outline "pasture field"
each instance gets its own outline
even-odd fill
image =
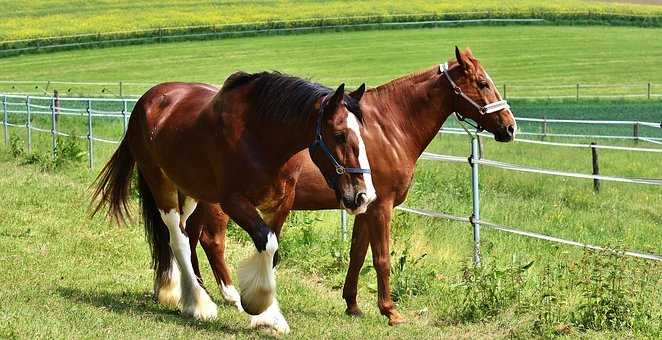
[[[259,27],[298,25],[308,26],[320,23],[326,18],[338,23],[353,23],[385,20],[378,18],[368,18],[364,16],[396,16],[389,20],[426,20],[438,18],[513,17],[547,16],[552,19],[564,19],[573,20],[579,14],[607,15],[592,21],[598,23],[602,20],[610,21],[609,15],[656,16],[662,14],[662,7],[653,5],[573,0],[566,0],[542,3],[538,1],[466,1],[444,2],[424,0],[406,1],[357,1],[337,0],[315,1],[200,1],[168,0],[157,3],[144,0],[133,1],[119,0],[108,0],[91,2],[75,0],[37,1],[11,0],[3,2],[3,10],[0,14],[0,42],[33,38],[43,38],[87,34],[112,33],[140,30],[150,30],[188,26],[229,25],[255,24]],[[284,20],[299,20],[299,23],[277,23]]]
[[[578,336],[593,338],[616,337],[660,337],[661,264],[611,256],[585,254],[577,248],[556,245],[483,229],[484,273],[468,270],[472,251],[469,225],[397,213],[393,223],[393,289],[398,305],[410,323],[395,328],[386,326],[375,305],[375,283],[369,255],[360,282],[359,301],[367,316],[359,320],[344,316],[340,289],[346,271],[348,244],[340,242],[337,212],[296,213],[288,219],[281,242],[282,258],[278,271],[281,305],[296,338],[338,338],[374,336],[390,338]],[[27,158],[12,159],[7,147],[0,148],[0,189],[2,193],[0,242],[3,272],[0,319],[0,337],[106,337],[219,336],[255,337],[269,332],[247,330],[247,320],[228,306],[221,306],[217,322],[192,322],[152,301],[148,253],[139,221],[124,227],[111,226],[104,218],[87,219],[88,187],[97,171],[87,171],[83,162],[52,171],[41,171],[37,165],[26,165]],[[600,194],[593,194],[590,181],[522,175],[484,168],[481,172],[482,214],[488,220],[580,241],[660,253],[662,216],[658,208],[662,201],[659,188],[605,183]],[[406,205],[443,211],[465,216],[470,212],[469,173],[466,165],[421,161]],[[521,144],[506,145],[486,141],[486,152],[490,158],[585,172],[590,162],[589,152],[579,153]],[[602,154],[606,173],[661,178],[660,167],[649,167],[650,155]],[[230,226],[228,260],[232,268],[251,250],[251,243],[239,228]],[[444,135],[432,144],[429,151],[467,155],[467,137]],[[599,315],[614,315],[615,324],[593,322],[581,312],[584,305]],[[215,301],[222,299],[205,264],[203,275]],[[96,148],[99,159],[107,158],[114,147],[102,146]],[[595,306],[591,293],[596,293],[606,306]],[[613,291],[601,287],[614,284]]]
[[[452,59],[454,46],[470,47],[499,86],[509,84],[508,96],[547,95],[539,89],[528,87],[516,88],[511,85],[610,84],[640,84],[637,88],[623,89],[600,88],[586,94],[643,94],[646,90],[645,83],[651,82],[653,94],[662,95],[662,71],[658,61],[662,59],[662,29],[625,27],[601,27],[522,26],[488,27],[472,27],[350,32],[250,38],[199,42],[186,42],[72,51],[48,54],[0,58],[0,81],[20,80],[35,81],[28,84],[0,83],[0,92],[37,92],[58,89],[61,94],[84,95],[102,95],[98,86],[46,84],[50,81],[99,82],[124,82],[124,94],[141,95],[151,84],[173,80],[221,84],[230,73],[240,69],[247,71],[275,70],[307,77],[331,87],[343,82],[356,87],[365,81],[368,86],[375,86],[397,77]],[[103,95],[119,95],[119,87],[108,87]],[[547,93],[558,93],[558,89],[549,89]],[[573,94],[572,89],[561,94]]]
[[[348,245],[339,239],[338,212],[297,212],[288,219],[281,242],[282,260],[278,270],[280,304],[296,338],[438,338],[575,337],[600,338],[658,338],[662,337],[662,264],[591,252],[482,229],[484,265],[482,270],[471,269],[472,239],[469,225],[397,213],[394,219],[392,289],[400,310],[410,322],[399,327],[388,327],[376,308],[375,280],[368,255],[359,286],[359,303],[366,315],[362,320],[345,317],[341,288],[347,266]],[[453,45],[470,45],[496,81],[515,82],[662,82],[662,71],[655,65],[662,55],[659,29],[596,27],[478,27],[333,33],[112,48],[0,59],[1,79],[34,78],[79,81],[95,80],[153,82],[174,79],[218,83],[237,68],[253,71],[276,68],[289,73],[308,76],[332,87],[343,80],[354,87],[365,81],[372,86],[451,57]],[[34,134],[36,157],[20,152],[22,141],[0,148],[0,259],[3,279],[0,285],[0,338],[105,337],[224,337],[255,338],[268,332],[248,330],[246,318],[223,303],[206,264],[202,273],[214,300],[220,304],[218,321],[197,323],[153,302],[147,245],[138,220],[125,227],[115,227],[101,217],[86,218],[90,183],[115,146],[95,144],[95,171],[87,170],[83,161],[44,171],[51,136]],[[662,253],[662,188],[604,182],[601,193],[593,194],[591,181],[515,173],[482,167],[481,172],[481,212],[484,219],[550,235],[616,248]],[[468,165],[421,161],[405,205],[467,216],[471,209]],[[488,159],[586,173],[590,170],[590,151],[518,143],[507,144],[485,141],[485,154]],[[643,101],[573,103],[552,101],[543,104],[557,117],[602,118],[660,120],[659,100]],[[602,171],[605,175],[662,178],[658,154],[641,154],[600,150]],[[466,136],[442,135],[429,146],[429,151],[466,157],[470,150]],[[227,257],[232,269],[252,248],[242,230],[231,224]],[[122,123],[98,119],[94,135],[117,139]],[[62,122],[64,130],[84,131],[73,116]],[[533,117],[541,102],[515,103]],[[625,104],[633,113],[619,112],[614,106]],[[24,136],[26,130],[10,128],[12,134]],[[35,121],[47,129],[46,120]],[[73,148],[84,152],[84,143]],[[207,263],[200,250],[200,263]]]

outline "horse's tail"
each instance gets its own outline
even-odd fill
[[[172,254],[169,244],[169,233],[167,227],[163,221],[159,212],[152,194],[143,176],[139,172],[138,177],[138,184],[141,200],[142,214],[144,225],[146,238],[150,246],[152,261],[152,267],[155,272],[155,283],[159,283],[166,279],[166,275],[171,270]]]
[[[108,215],[113,219],[119,223],[125,222],[126,218],[130,216],[129,212],[127,199],[131,185],[131,178],[135,165],[135,161],[129,149],[127,138],[125,137],[111,158],[106,164],[92,185],[94,189],[92,196],[92,203],[97,202],[92,212],[92,216],[99,212],[104,207],[108,206]]]

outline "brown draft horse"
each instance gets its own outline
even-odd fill
[[[408,75],[367,91],[361,102],[364,121],[362,135],[366,145],[377,192],[377,200],[371,204],[366,213],[356,216],[353,229],[349,267],[346,277],[343,293],[349,315],[362,315],[356,301],[358,278],[369,244],[378,282],[378,304],[381,314],[387,316],[391,325],[406,321],[395,308],[390,295],[389,279],[390,269],[390,224],[393,208],[403,202],[410,186],[417,159],[435,136],[448,117],[456,111],[461,117],[473,120],[479,128],[490,131],[498,142],[512,141],[517,128],[514,116],[485,70],[469,49],[462,53],[456,48],[456,61],[447,68],[442,65],[435,66],[419,73]],[[225,288],[232,285],[228,268],[224,261],[224,241],[228,218],[217,205],[204,204],[200,206],[189,222],[190,232],[196,231],[226,300],[233,301],[225,292]],[[333,209],[338,207],[333,194],[326,186],[322,177],[304,152],[293,157],[293,162],[299,162],[302,158],[304,164],[298,178],[293,210],[312,210]],[[195,252],[196,238],[192,237],[191,249]],[[197,258],[193,255],[194,266],[197,273]]]
[[[220,91],[207,85],[184,83],[166,83],[155,86],[141,97],[133,110],[126,134],[117,150],[101,172],[95,184],[94,200],[98,202],[95,213],[108,204],[111,216],[121,221],[128,214],[127,201],[133,169],[137,164],[139,188],[146,231],[151,238],[153,263],[157,274],[154,289],[159,301],[181,307],[184,314],[203,320],[217,317],[217,307],[202,286],[191,264],[190,244],[197,242],[199,233],[189,231],[187,221],[200,201],[220,203],[226,213],[249,234],[256,248],[255,254],[242,262],[238,271],[241,307],[249,314],[256,315],[265,312],[277,321],[273,326],[277,331],[288,333],[289,327],[281,314],[275,297],[274,256],[278,247],[277,236],[294,200],[294,187],[300,172],[303,159],[289,161],[298,152],[311,145],[311,157],[336,197],[335,207],[341,205],[351,213],[364,212],[375,197],[370,171],[360,132],[361,113],[359,103],[365,87],[345,96],[343,84],[334,90],[299,78],[266,72],[253,74],[238,72],[228,78]]]

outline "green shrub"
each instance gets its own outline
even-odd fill
[[[456,321],[469,322],[480,320],[494,316],[504,309],[509,307],[519,300],[526,283],[525,273],[532,266],[533,261],[523,265],[513,264],[501,268],[495,263],[485,263],[482,267],[478,267],[471,265],[465,265],[462,270],[463,276],[460,286],[463,294],[463,301],[455,316]]]
[[[586,252],[580,263],[580,268],[584,268],[575,282],[581,293],[582,300],[572,315],[574,325],[583,330],[632,330],[651,321],[651,308],[642,297],[646,295],[646,291],[651,288],[643,277],[647,276],[645,272],[641,272],[643,268],[634,261],[623,256],[623,251],[619,249],[612,249],[598,252],[590,251]]]

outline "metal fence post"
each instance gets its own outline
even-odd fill
[[[57,146],[57,140],[55,116],[55,98],[53,95],[51,102],[51,124],[52,146],[52,153],[53,159],[55,159]]]
[[[119,83],[119,94],[120,98],[123,98],[123,83],[121,80]]]
[[[576,85],[576,100],[579,101],[580,95],[579,93],[580,85],[578,82]]]
[[[342,208],[340,216],[341,220],[341,238],[343,242],[345,242],[347,238],[347,232],[348,216],[347,212],[343,209]]]
[[[635,123],[633,126],[633,136],[635,144],[638,144],[640,135],[640,126],[639,122],[635,122]]]
[[[88,132],[87,136],[88,142],[88,151],[89,159],[88,166],[91,170],[92,169],[93,163],[93,150],[92,129],[92,107],[91,100],[88,99],[87,104],[88,126]]]
[[[27,120],[26,124],[27,132],[27,139],[28,153],[32,153],[32,140],[31,121],[32,117],[31,116],[31,101],[30,96],[27,96],[26,99]]]
[[[471,222],[473,229],[474,253],[473,259],[475,266],[479,267],[481,265],[480,248],[480,226],[479,222],[480,218],[480,210],[479,187],[478,173],[479,147],[477,138],[472,138],[471,143],[471,154],[470,163],[472,172],[471,174],[472,196],[472,206],[473,210],[471,218]]]
[[[5,94],[3,97],[3,123],[4,137],[4,141],[5,145],[8,145],[8,127],[7,123],[8,123],[7,103],[7,97]]]
[[[648,82],[647,87],[647,99],[651,99],[651,84],[652,83]]]

